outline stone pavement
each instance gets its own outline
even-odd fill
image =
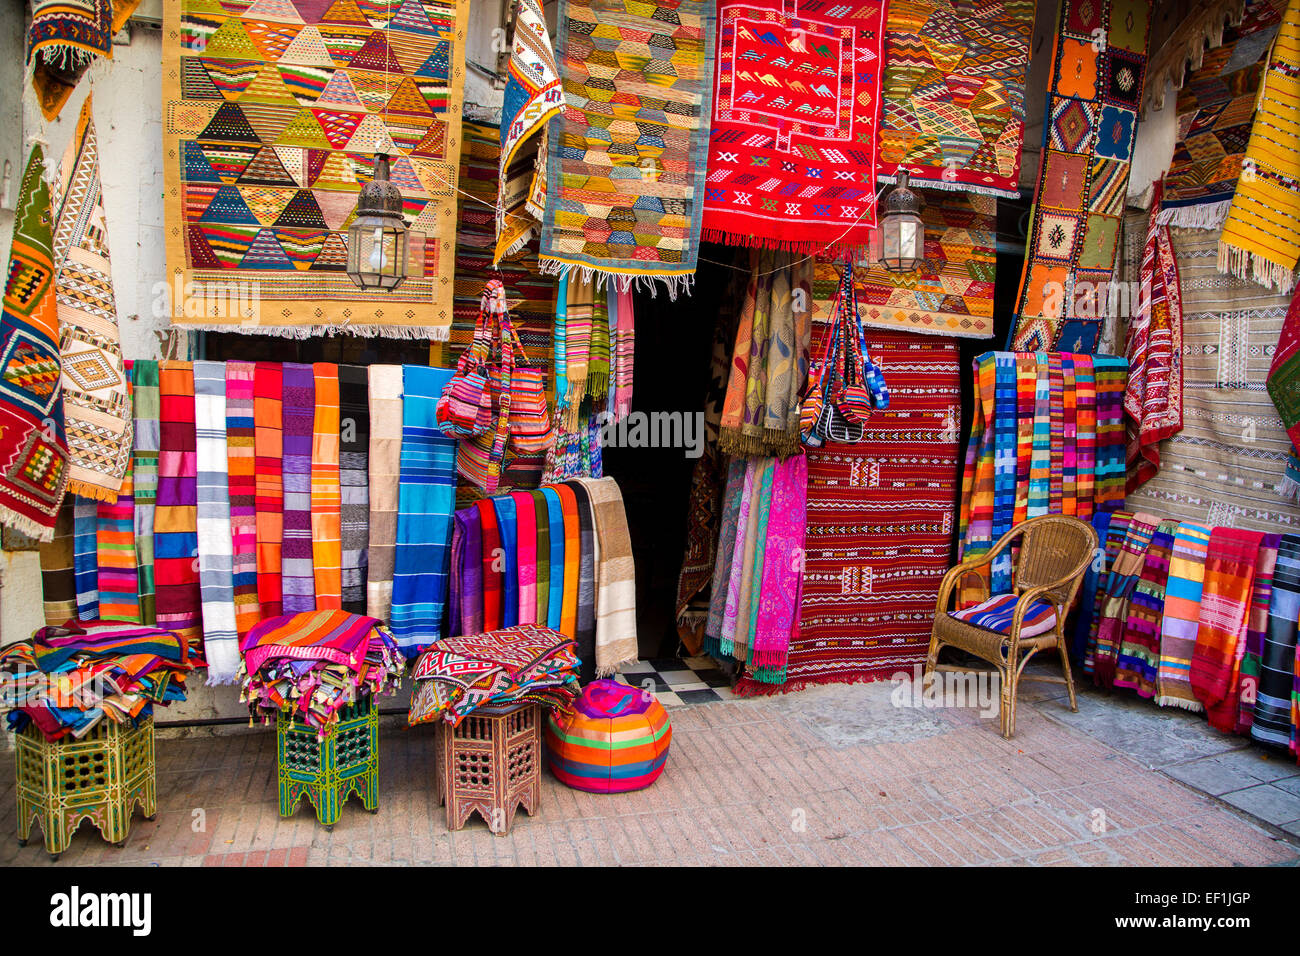
[[[1066,711],[1057,686],[1024,684],[1015,740],[1001,739],[996,718],[984,719],[974,709],[895,707],[891,683],[820,687],[792,695],[674,708],[672,751],[663,777],[645,792],[602,797],[569,790],[545,773],[538,815],[518,814],[508,836],[494,837],[476,815],[463,831],[450,832],[431,792],[432,731],[387,719],[381,728],[380,813],[371,816],[352,798],[332,833],[318,827],[306,804],[288,821],[278,817],[273,728],[157,741],[159,816],[150,823],[137,816],[125,849],[115,849],[85,823],[59,863],[100,865],[615,864],[749,865],[754,864],[946,864],[1125,865],[1297,864],[1297,805],[1286,801],[1300,789],[1296,765],[1210,731],[1201,717],[1128,699],[1084,692],[1079,715]],[[37,830],[28,848],[16,846],[12,758],[3,757],[0,771],[0,865],[49,865]]]

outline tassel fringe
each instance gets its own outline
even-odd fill
[[[39,542],[47,543],[53,540],[54,534],[54,529],[52,525],[47,527],[24,515],[18,513],[0,504],[0,524],[5,525],[34,539]]]
[[[1281,482],[1277,487],[1277,493],[1285,499],[1293,501],[1300,501],[1300,482],[1295,477],[1288,473],[1283,478]]]
[[[614,289],[621,292],[645,289],[654,298],[661,282],[666,287],[670,300],[675,301],[679,294],[689,295],[693,292],[694,274],[668,275],[623,274],[584,264],[572,263],[549,257],[539,256],[538,268],[541,273],[562,278],[577,277],[580,282],[594,284],[597,289]]]
[[[1270,261],[1261,254],[1242,248],[1233,246],[1221,240],[1218,244],[1217,268],[1220,273],[1233,275],[1240,279],[1253,281],[1271,290],[1286,294],[1291,293],[1295,285],[1294,266]]]
[[[1161,209],[1157,214],[1156,225],[1202,229],[1220,229],[1228,217],[1231,205],[1231,199],[1216,202]]]
[[[1156,702],[1159,707],[1174,707],[1186,710],[1190,712],[1197,713],[1203,712],[1204,707],[1200,702],[1183,698],[1162,695],[1156,697]]]
[[[867,242],[849,242],[842,240],[831,244],[818,240],[774,243],[751,234],[738,233],[714,228],[702,230],[702,240],[731,246],[789,252],[806,255],[824,254],[831,257],[846,255],[855,255],[866,251],[868,247]]]
[[[67,493],[108,503],[115,503],[119,495],[119,491],[106,488],[101,485],[93,484],[79,479],[69,478],[67,486]]]
[[[1022,196],[1019,189],[1008,190],[949,180],[925,178],[909,170],[909,174],[911,186],[929,190],[957,192],[1009,199],[1018,199]],[[896,184],[897,179],[896,174],[877,174],[877,182],[891,185]]]

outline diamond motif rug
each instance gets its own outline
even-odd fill
[[[672,296],[692,279],[698,255],[714,53],[713,0],[560,0],[555,52],[567,104],[548,135],[548,173],[540,255],[542,269],[559,274],[574,268],[615,278],[622,289],[632,282],[663,282]]]
[[[890,4],[886,34],[883,106],[880,133],[880,176],[891,183],[899,167],[906,169],[917,184],[1014,198],[1019,196],[1018,184],[1025,115],[1025,85],[1036,0],[1009,0],[975,5],[951,0],[915,0]]]
[[[215,0],[178,0],[165,8],[163,105],[168,274],[175,325],[306,337],[345,328],[357,334],[445,340],[451,320],[457,174],[464,77],[463,43],[470,0],[394,0],[389,4],[269,0],[221,5]],[[390,179],[402,192],[409,238],[407,279],[394,291],[361,291],[346,275],[347,229],[361,185],[372,176],[374,155],[390,155]]]
[[[1014,351],[1054,351],[1096,354],[1104,318],[1095,294],[1105,306],[1113,276],[1145,74],[1150,10],[1148,0],[1061,0],[1044,129],[1043,149],[1014,325],[1007,348]]]

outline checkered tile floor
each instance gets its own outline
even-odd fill
[[[735,699],[727,676],[712,659],[706,656],[690,658],[643,660],[625,668],[616,678],[621,682],[640,687],[649,686],[663,706],[668,708],[711,703]]]

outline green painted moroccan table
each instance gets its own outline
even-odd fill
[[[156,777],[154,724],[151,716],[134,728],[105,719],[80,739],[68,738],[49,742],[33,724],[16,735],[18,835],[19,845],[27,845],[33,821],[40,821],[46,850],[54,860],[67,848],[72,834],[83,820],[90,820],[107,841],[123,847],[129,834],[134,806],[138,803],[149,820],[156,814]]]
[[[378,812],[378,709],[368,695],[361,701],[345,706],[339,713],[337,722],[321,737],[316,729],[282,712],[277,717],[277,757],[281,817],[290,817],[296,812],[301,799],[305,797],[315,809],[318,821],[329,830],[341,818],[343,805],[352,791],[360,795],[365,808],[372,813]]]

